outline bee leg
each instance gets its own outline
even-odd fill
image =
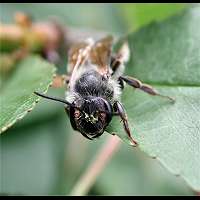
[[[70,75],[66,75],[65,74],[61,75],[62,80],[65,86],[66,84],[66,87],[69,83],[70,79]]]
[[[125,65],[124,65],[129,59],[130,50],[129,49],[128,44],[126,41],[121,47],[116,54],[111,57],[111,61],[110,65],[112,70],[112,77],[116,79],[118,79],[119,84],[122,90],[123,88],[124,90],[124,82],[120,79],[118,78],[124,73],[125,67]]]
[[[63,75],[57,75],[59,74],[55,75],[54,80],[53,78],[53,82],[51,86],[55,88],[60,88],[68,85],[70,77],[71,76]]]
[[[160,96],[164,98],[166,98],[173,102],[176,102],[174,101],[176,100],[171,97],[163,95],[159,93],[151,86],[147,84],[142,83],[141,81],[135,78],[127,76],[120,76],[119,79],[124,81],[131,86],[135,88],[137,88],[151,95],[155,95]]]
[[[121,89],[123,90],[124,88],[124,82],[120,79],[118,79],[119,84]]]
[[[121,75],[122,73],[123,75],[124,67],[124,66],[121,60],[117,58],[119,57],[117,56],[113,57],[115,56],[111,57],[111,65],[112,73],[112,77],[117,77]],[[120,79],[118,77],[119,86],[120,84],[121,89],[124,89],[124,82]],[[120,75],[119,73],[120,71]]]
[[[111,59],[111,66],[110,64],[112,71],[113,69],[112,75],[117,71],[122,63],[120,59],[119,60],[117,54],[116,56],[112,56]]]
[[[124,128],[127,134],[133,145],[134,146],[138,145],[137,144],[137,142],[132,138],[129,127],[128,122],[127,116],[125,112],[125,110],[121,103],[117,101],[115,103],[114,101],[113,108],[117,113],[118,111],[118,114],[122,120],[123,122]]]

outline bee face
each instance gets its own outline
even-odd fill
[[[98,97],[87,97],[87,98],[78,102],[74,102],[75,106],[70,108],[70,119],[72,127],[80,132],[84,135],[88,136],[91,139],[100,136],[104,131],[106,127],[109,123],[111,121],[112,115],[112,109],[110,104],[105,99]]]

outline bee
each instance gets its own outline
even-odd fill
[[[73,129],[80,132],[85,137],[90,140],[92,140],[102,135],[114,116],[119,116],[123,124],[125,131],[129,138],[132,145],[136,146],[137,142],[131,135],[129,127],[127,115],[123,105],[120,100],[121,94],[124,88],[124,82],[131,86],[139,89],[151,95],[157,95],[168,98],[173,101],[172,97],[165,96],[160,94],[151,86],[143,83],[139,80],[133,77],[123,75],[125,68],[125,64],[129,61],[130,53],[128,43],[124,42],[115,54],[112,52],[113,40],[113,36],[107,36],[99,40],[95,41],[91,38],[89,38],[72,46],[69,50],[68,55],[68,75],[69,79],[65,81],[68,86],[65,94],[66,98],[64,99],[60,99],[55,97],[51,97],[35,92],[35,94],[48,99],[64,103],[66,112],[68,115]]]

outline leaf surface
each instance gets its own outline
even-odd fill
[[[146,83],[150,84],[158,90],[161,94],[168,95],[176,99],[175,104],[171,103],[166,99],[156,96],[151,96],[137,89],[132,88],[126,84],[122,97],[122,102],[126,109],[133,137],[138,141],[140,148],[151,156],[156,158],[168,169],[174,174],[182,176],[191,187],[196,191],[200,191],[200,110],[200,28],[199,24],[200,20],[200,7],[196,7],[183,12],[162,22],[156,23],[152,23],[133,34],[127,36],[131,51],[131,58],[126,69],[126,74],[136,77]],[[108,132],[114,132],[126,142],[130,143],[117,116],[108,128]]]
[[[39,57],[35,56],[30,56],[21,61],[16,67],[16,69],[8,79],[4,82],[0,92],[1,107],[0,124],[0,131],[1,133],[6,130],[11,126],[18,120],[23,118],[27,113],[32,110],[36,103],[40,98],[32,92],[37,91],[42,93],[46,92],[52,80],[55,69],[54,66],[43,60]]]

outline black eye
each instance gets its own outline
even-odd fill
[[[112,117],[112,108],[111,104],[106,101],[104,101],[104,103],[106,110],[107,111],[103,112],[106,116],[105,117],[107,123],[109,123],[111,121]]]
[[[74,113],[74,117],[77,118],[79,118],[81,116],[81,112],[77,109],[75,109]]]
[[[101,120],[104,121],[105,121],[106,117],[106,113],[105,112],[101,112],[98,114]]]

